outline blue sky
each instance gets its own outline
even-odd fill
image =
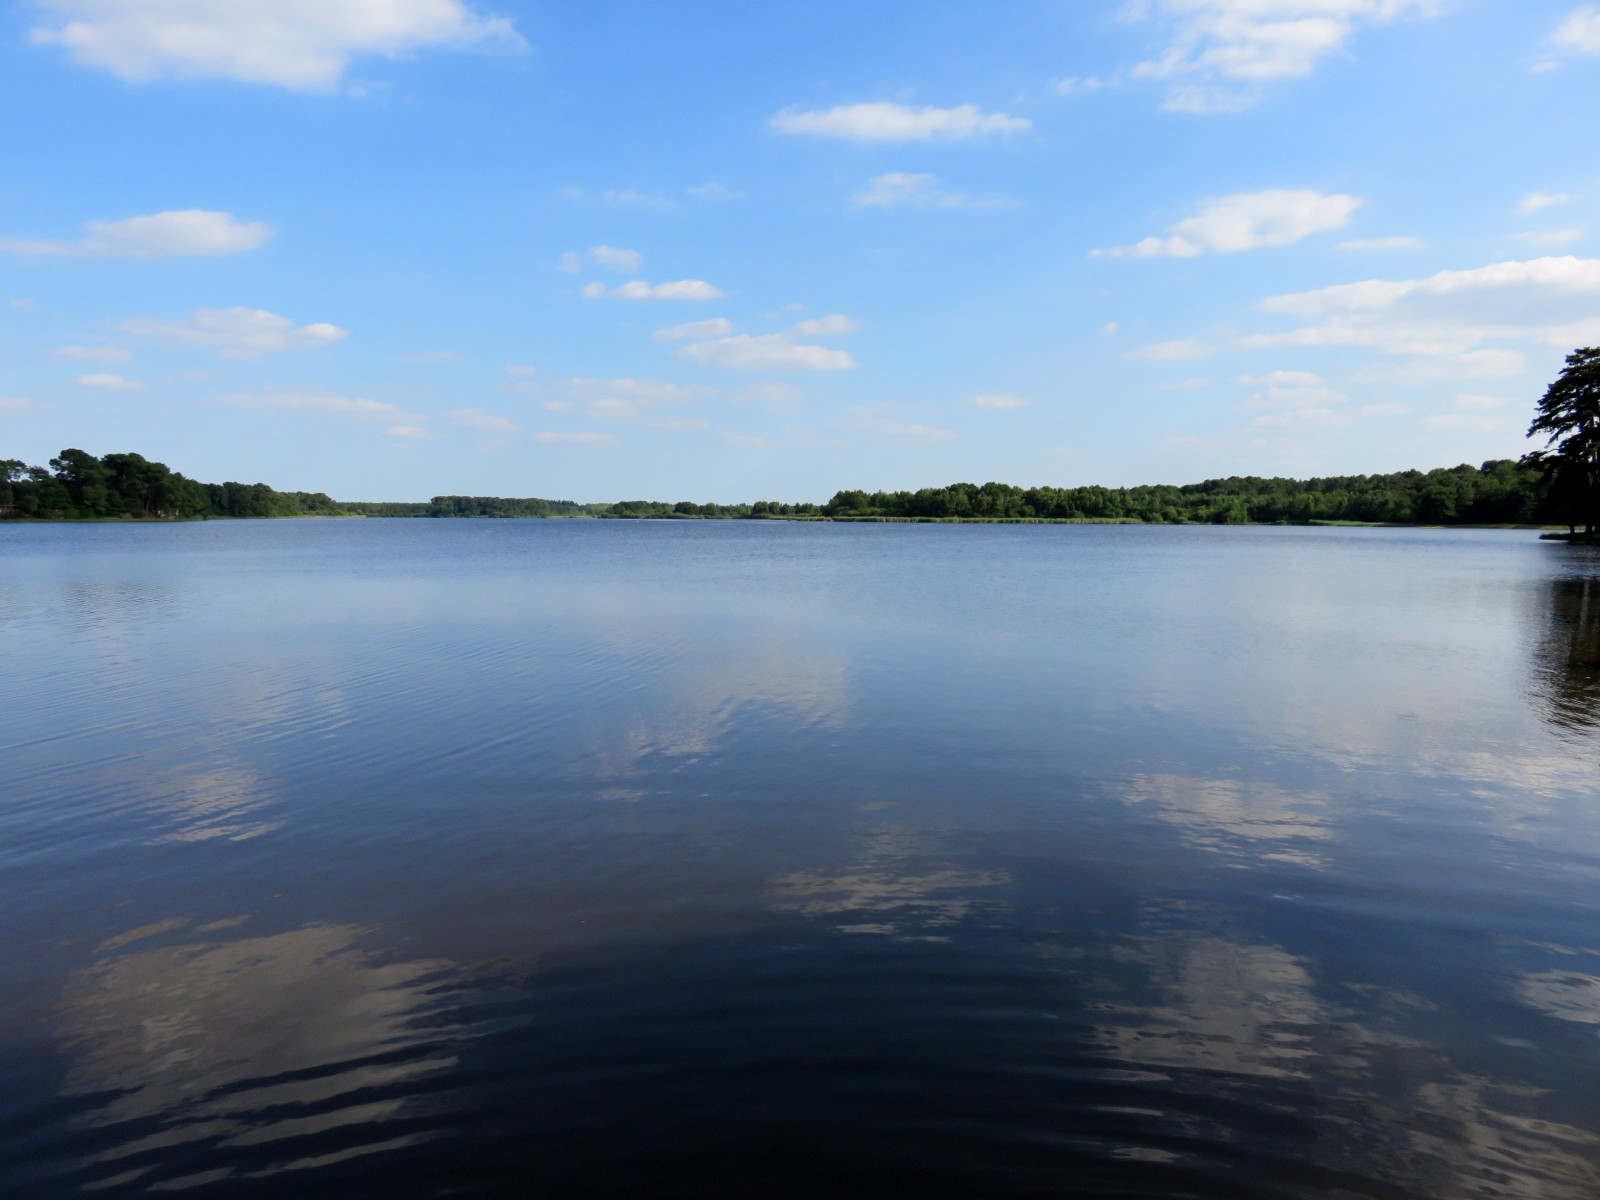
[[[466,3],[448,0],[22,0],[0,20],[0,456],[42,462],[64,447],[138,451],[203,480],[242,479],[369,500],[472,493],[583,499],[824,499],[840,487],[920,487],[963,479],[1055,484],[1177,482],[1238,473],[1298,475],[1422,468],[1521,454],[1533,404],[1574,346],[1600,343],[1600,161],[1592,151],[1600,93],[1600,7],[1526,0],[963,0]]]

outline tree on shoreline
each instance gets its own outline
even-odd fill
[[[1570,529],[1581,523],[1591,536],[1600,528],[1600,347],[1579,348],[1566,357],[1566,366],[1538,404],[1538,414],[1528,429],[1528,437],[1546,434],[1547,448],[1527,455],[1523,460],[1551,471],[1551,500],[1563,510]]]

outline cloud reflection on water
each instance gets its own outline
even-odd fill
[[[381,963],[359,946],[364,931],[352,926],[314,925],[288,932],[228,940],[201,940],[109,954],[71,979],[59,1010],[60,1040],[73,1059],[63,1092],[97,1102],[83,1111],[85,1123],[118,1131],[89,1156],[89,1169],[103,1187],[161,1170],[159,1150],[185,1144],[193,1149],[175,1160],[193,1166],[211,1148],[227,1150],[283,1142],[282,1150],[247,1156],[254,1173],[270,1173],[370,1152],[376,1143],[397,1144],[383,1126],[407,1110],[412,1083],[456,1065],[454,1056],[426,1050],[398,1058],[395,1053],[424,1041],[420,1020],[439,1004],[434,994],[452,969],[445,961]],[[166,1178],[147,1181],[164,1189],[210,1182],[237,1171],[244,1157],[225,1153],[222,1166],[191,1179]],[[113,946],[172,931],[173,922],[162,922],[109,942]]]

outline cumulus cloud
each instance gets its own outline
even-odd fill
[[[78,65],[101,68],[133,83],[164,79],[224,79],[276,85],[299,90],[328,90],[338,85],[352,57],[363,55],[397,56],[429,48],[459,48],[490,43],[521,47],[522,41],[507,18],[478,15],[457,0],[276,0],[272,4],[217,0],[39,0],[48,16],[30,32],[34,44],[62,46]]]
[[[137,318],[118,326],[122,331],[171,343],[203,346],[214,350],[223,357],[246,358],[284,350],[328,345],[348,336],[348,331],[327,323],[318,323],[296,326],[291,319],[263,310],[235,307],[224,309],[198,309],[185,320],[169,321],[149,317]]]
[[[800,322],[791,328],[790,333],[799,336],[830,336],[856,333],[860,331],[861,326],[855,319],[843,314],[831,314],[820,317],[808,319]]]
[[[996,134],[1003,135],[1024,132],[1032,127],[1032,121],[1002,113],[987,113],[972,103],[949,108],[928,107],[916,108],[898,103],[878,102],[840,106],[825,110],[804,111],[794,108],[785,109],[771,119],[770,126],[781,133],[866,141],[896,142],[917,141],[949,141]]]
[[[1443,271],[1421,279],[1364,281],[1268,298],[1259,305],[1264,312],[1306,319],[1313,323],[1283,332],[1246,335],[1234,343],[1239,348],[1343,346],[1370,347],[1392,355],[1422,359],[1442,359],[1482,373],[1509,373],[1524,361],[1516,351],[1482,346],[1485,342],[1522,341],[1559,349],[1600,342],[1600,260],[1563,256],[1504,262],[1467,270]]]
[[[927,173],[890,172],[872,178],[865,190],[851,197],[851,202],[857,206],[878,208],[906,206],[954,208],[994,208],[1011,206],[1014,202],[1001,197],[975,197],[945,190],[938,176]]]
[[[727,318],[719,317],[665,328],[655,331],[651,336],[654,341],[693,341],[725,336],[733,332],[734,326]]]
[[[1441,0],[1137,0],[1124,8],[1129,17],[1157,22],[1166,34],[1166,44],[1155,58],[1138,64],[1131,77],[1168,83],[1166,109],[1201,114],[1237,112],[1255,103],[1265,85],[1310,75],[1323,59],[1341,50],[1361,26],[1388,22],[1403,16],[1430,16],[1442,8]]]
[[[491,414],[480,408],[466,408],[451,411],[445,415],[462,427],[484,432],[499,433],[519,433],[523,427],[511,419]]]
[[[1344,252],[1405,251],[1425,248],[1427,244],[1421,239],[1411,236],[1391,236],[1385,237],[1349,240],[1338,244],[1335,249]]]
[[[72,381],[78,386],[103,390],[128,391],[137,391],[144,390],[145,384],[139,381],[128,379],[114,373],[93,373],[79,376]]]
[[[1554,42],[1566,49],[1586,54],[1600,55],[1600,8],[1587,6],[1572,13],[1557,30],[1553,37]]]
[[[1570,203],[1571,196],[1564,193],[1531,192],[1520,201],[1515,211],[1522,215],[1530,215],[1552,207]]]
[[[1150,236],[1131,246],[1093,250],[1095,257],[1193,257],[1210,252],[1231,253],[1292,244],[1312,235],[1345,227],[1362,200],[1342,193],[1329,195],[1308,189],[1278,189],[1225,196],[1209,202],[1200,212],[1169,227],[1167,237]]]
[[[675,354],[705,366],[768,371],[836,371],[853,369],[858,365],[849,353],[817,345],[797,343],[785,334],[748,335],[742,334],[684,346]]]
[[[642,264],[642,256],[638,251],[604,245],[590,247],[588,254],[592,260],[602,267],[626,273],[636,272]]]
[[[255,250],[273,236],[275,230],[261,222],[240,222],[231,213],[199,210],[176,210],[112,221],[96,220],[85,223],[85,236],[74,242],[8,238],[0,239],[0,251],[25,254],[152,259],[174,257],[210,257]]]
[[[57,348],[49,352],[52,357],[72,361],[107,363],[125,361],[131,357],[131,352],[121,347],[107,345],[94,347],[74,345]]]
[[[633,301],[689,301],[700,302],[723,298],[724,293],[703,280],[688,279],[655,284],[640,280],[633,280],[608,290],[598,282],[587,284],[580,292],[585,298],[596,299],[603,297]]]
[[[986,394],[973,397],[969,402],[973,407],[995,410],[1013,410],[1028,406],[1031,402],[1028,398],[1007,394]]]

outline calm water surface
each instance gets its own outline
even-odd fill
[[[1099,1197],[1594,1200],[1600,1169],[1600,556],[1506,532],[491,521],[286,521],[0,529],[0,1195],[48,1197],[182,1191],[198,1196]]]

